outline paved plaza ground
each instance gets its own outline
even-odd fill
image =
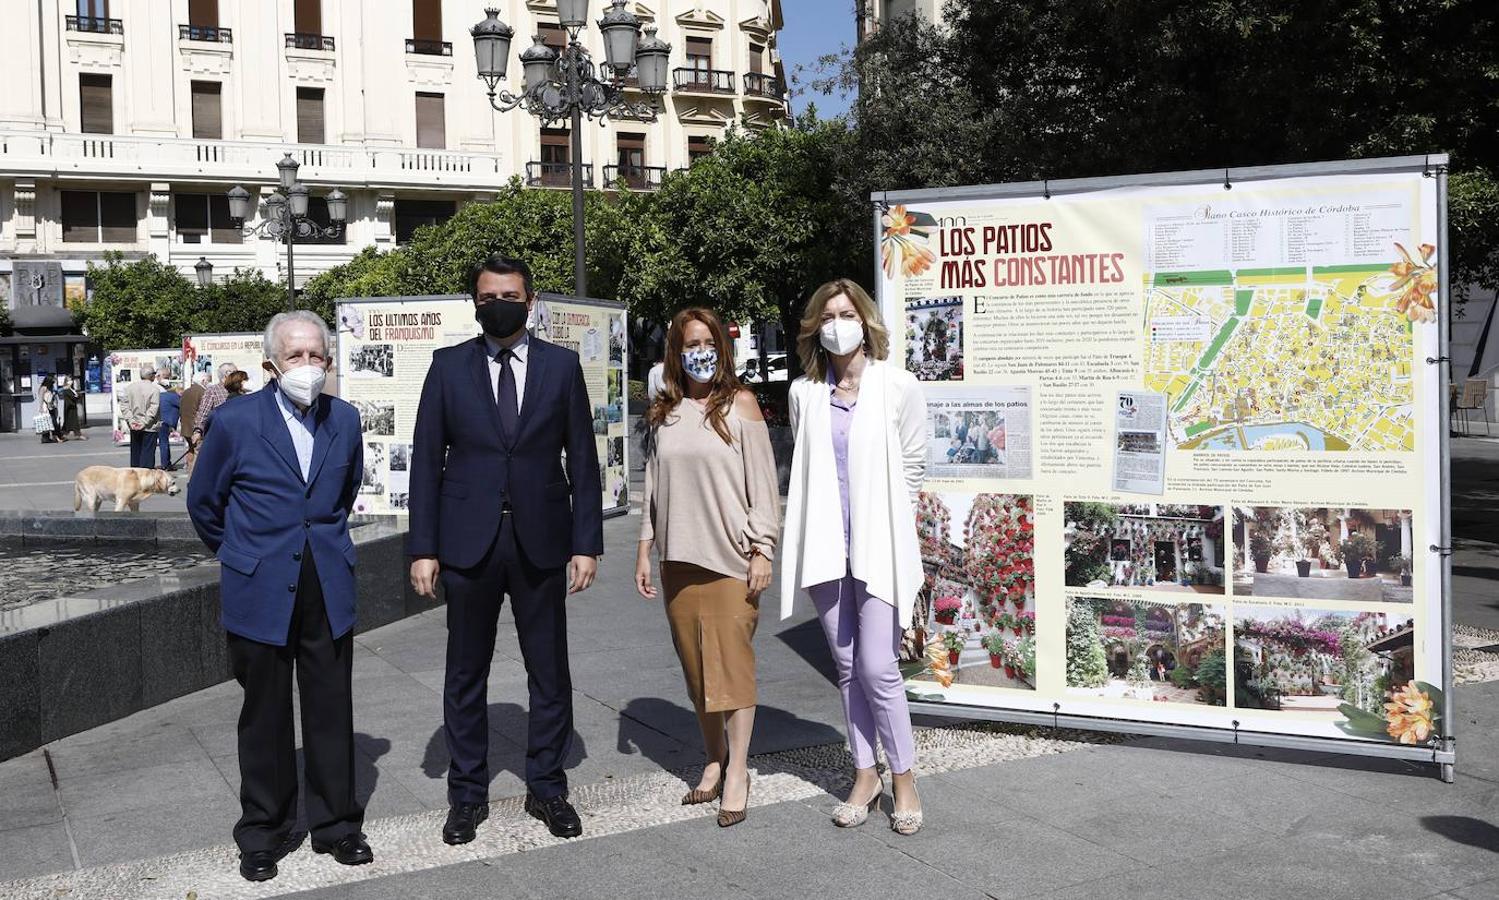
[[[450,849],[437,838],[446,805],[440,698],[445,629],[441,608],[357,637],[355,681],[358,781],[377,862],[350,870],[302,847],[282,862],[278,880],[255,886],[238,879],[229,831],[237,814],[235,729],[240,693],[232,683],[197,692],[0,764],[0,898],[216,898],[294,895],[322,898],[526,897],[1105,898],[1499,898],[1499,680],[1458,687],[1457,783],[1444,786],[1427,765],[1213,744],[926,722],[919,739],[927,828],[909,839],[890,832],[883,811],[858,830],[838,831],[826,820],[847,775],[842,716],[822,633],[805,608],[790,621],[776,622],[773,588],[756,642],[762,696],[754,742],[752,807],[746,824],[724,831],[713,826],[713,808],[683,808],[676,802],[698,763],[696,728],[661,611],[629,588],[638,518],[610,520],[598,585],[568,602],[578,741],[569,772],[586,837],[562,843],[521,812],[525,678],[508,613],[504,616],[490,683],[494,812],[474,844]],[[1455,613],[1468,647],[1499,639],[1499,442],[1461,441],[1454,451]],[[25,436],[0,436],[0,508],[70,509],[72,474],[85,463],[123,463],[126,452],[98,440],[52,448]],[[182,510],[180,497],[144,503],[142,513]]]

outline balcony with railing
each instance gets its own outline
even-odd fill
[[[65,30],[83,33],[123,35],[123,24],[121,19],[71,15],[67,15],[65,19]]]
[[[285,33],[285,47],[289,49],[320,51],[326,51],[331,52],[335,50],[335,40],[332,36],[308,33]]]
[[[773,75],[764,73],[746,72],[743,77],[744,93],[747,97],[772,100],[779,103],[784,101],[784,91],[780,80]]]
[[[730,70],[704,69],[689,67],[681,67],[673,70],[674,87],[678,91],[694,93],[723,94],[736,94],[734,72]]]
[[[298,176],[307,183],[399,188],[432,187],[471,190],[494,190],[508,177],[498,153],[391,147],[365,147],[330,144],[298,144],[95,134],[0,131],[0,171],[49,178],[92,178],[142,181],[207,179],[216,182],[258,184],[274,176],[274,163],[286,150],[302,165]]]
[[[184,24],[179,26],[179,40],[184,40],[213,43],[223,43],[228,44],[233,42],[232,28]]]
[[[622,185],[630,190],[647,191],[659,189],[666,172],[666,167],[622,165],[605,165],[604,170],[605,187],[614,187]]]
[[[571,187],[573,167],[572,162],[555,162],[529,161],[526,166],[526,185],[532,187],[553,187],[566,188]],[[589,188],[594,187],[593,166],[589,163],[582,163],[584,185]]]
[[[426,39],[409,38],[404,41],[406,54],[444,56],[452,56],[453,51],[451,42]]]

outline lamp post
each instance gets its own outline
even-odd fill
[[[479,78],[486,83],[492,108],[503,113],[519,107],[540,119],[543,127],[570,118],[571,174],[575,247],[575,295],[587,296],[585,256],[582,118],[601,119],[618,114],[649,124],[657,119],[656,97],[665,93],[671,46],[657,38],[655,27],[645,29],[646,36],[642,41],[640,20],[625,8],[625,0],[614,0],[597,24],[604,38],[605,62],[599,67],[578,39],[587,22],[589,0],[556,0],[559,23],[568,31],[568,45],[559,53],[546,46],[540,35],[519,56],[523,71],[522,92],[517,95],[497,86],[505,78],[514,30],[498,18],[498,9],[486,8],[487,17],[471,29]],[[624,80],[634,68],[640,90],[652,98],[649,102],[631,103],[624,97]]]
[[[271,194],[264,203],[264,219],[257,225],[245,230],[244,223],[254,213],[255,199],[243,186],[236,186],[227,193],[231,223],[247,237],[259,234],[285,241],[287,257],[287,309],[295,310],[294,238],[335,237],[342,232],[346,221],[347,196],[336,187],[326,195],[330,224],[324,227],[308,218],[310,190],[295,178],[300,164],[287,152],[277,164],[279,189]],[[204,272],[199,268],[200,282]]]
[[[213,265],[203,256],[201,256],[194,267],[199,286],[204,288],[211,287],[213,279]]]

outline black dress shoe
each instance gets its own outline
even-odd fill
[[[477,826],[488,818],[488,803],[459,803],[451,806],[442,834],[444,842],[450,845],[464,844],[474,840]]]
[[[581,821],[576,811],[563,795],[547,800],[541,800],[528,792],[524,802],[525,811],[534,817],[544,822],[554,836],[565,838],[577,837],[582,834]]]
[[[323,844],[317,841],[312,841],[312,849],[319,854],[332,854],[336,862],[346,866],[363,865],[373,861],[373,854],[369,845],[361,833],[352,833],[331,844]]]
[[[239,867],[239,872],[244,879],[254,882],[268,881],[278,876],[278,870],[277,865],[278,853],[274,851],[255,851],[251,852],[242,852]]]

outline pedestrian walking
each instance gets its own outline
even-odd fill
[[[721,800],[717,823],[724,828],[745,820],[750,784],[747,762],[757,700],[755,659],[752,641],[757,626],[759,597],[769,584],[780,519],[778,475],[768,430],[754,394],[743,388],[735,374],[732,346],[718,317],[708,309],[695,308],[678,312],[669,331],[662,389],[647,413],[654,451],[646,461],[644,504],[636,564],[636,588],[643,598],[656,599],[649,556],[654,545],[659,553],[667,619],[702,734],[706,763],[698,785],[682,798],[684,806]]]
[[[180,408],[181,396],[177,389],[171,384],[163,382],[159,401],[160,405],[159,445],[160,459],[160,468],[167,471],[176,471],[177,467],[171,463],[171,436],[180,426]]]
[[[84,396],[78,389],[72,377],[67,375],[59,376],[58,390],[62,421],[61,430],[64,436],[72,440],[88,440],[81,432],[81,407],[84,401]]]
[[[38,385],[37,398],[37,412],[34,418],[34,430],[40,436],[43,443],[56,443],[64,441],[65,437],[60,432],[57,411],[58,396],[53,376],[49,374],[43,377]]]
[[[525,323],[537,296],[527,263],[495,254],[472,267],[467,283],[483,335],[433,353],[417,410],[410,467],[408,551],[411,583],[419,595],[435,598],[439,578],[445,591],[448,634],[443,701],[450,809],[441,836],[449,844],[469,843],[488,814],[490,736],[486,688],[492,662],[498,615],[508,594],[529,682],[525,809],[561,838],[581,835],[582,821],[568,799],[564,765],[573,743],[572,694],[566,630],[566,596],[591,586],[603,547],[601,480],[587,388],[577,353],[529,335]]]
[[[139,370],[137,380],[130,383],[123,394],[124,418],[130,433],[130,466],[136,468],[153,468],[160,418],[160,392],[155,382],[157,373],[155,367],[148,364]]]
[[[297,829],[298,773],[292,694],[294,676],[300,701],[306,822],[313,850],[347,866],[371,863],[374,854],[361,831],[365,812],[356,792],[352,700],[353,630],[356,610],[355,555],[348,520],[363,474],[363,441],[358,413],[345,401],[321,394],[330,360],[330,334],[316,313],[300,311],[275,314],[264,331],[264,351],[278,375],[260,395],[222,407],[200,454],[198,476],[190,480],[186,504],[197,533],[220,560],[222,618],[233,675],[245,693],[238,723],[241,816],[232,831],[240,852],[239,874],[250,882],[273,879]]]
[[[190,385],[183,391],[180,401],[179,432],[187,442],[188,447],[184,457],[184,464],[189,473],[192,471],[196,458],[197,444],[194,438],[199,407],[202,401],[206,386],[212,378],[207,371],[202,371],[195,374]]]
[[[209,427],[214,412],[227,401],[229,394],[224,384],[237,370],[233,363],[223,363],[217,368],[218,382],[206,385],[196,408],[190,440],[195,446],[200,444]]]
[[[847,828],[863,824],[884,790],[876,766],[876,744],[883,746],[893,778],[891,829],[909,836],[922,826],[922,814],[914,777],[914,741],[898,655],[904,630],[910,626],[916,597],[924,578],[915,526],[914,499],[923,481],[926,457],[926,404],[916,378],[888,362],[888,332],[867,292],[848,279],[823,284],[810,298],[801,321],[797,344],[805,374],[792,385],[788,399],[795,442],[785,527],[788,556],[782,569],[782,619],[789,617],[797,590],[806,589],[812,598],[835,661],[856,773],[851,791],[834,812],[833,823]]]

